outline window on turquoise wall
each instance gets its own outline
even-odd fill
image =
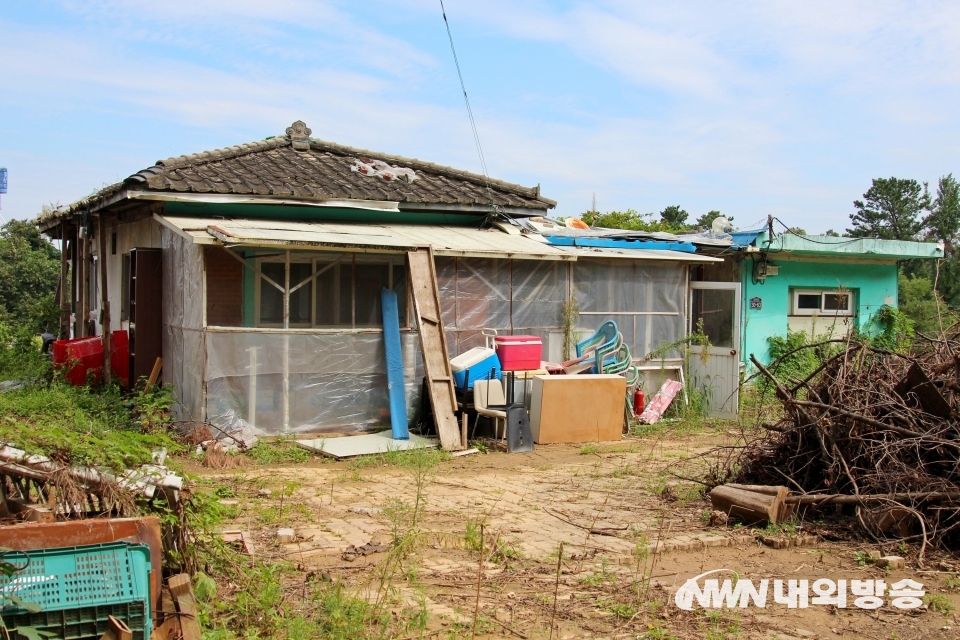
[[[371,256],[360,254],[346,254],[338,257],[291,256],[289,276],[289,327],[294,328],[378,328],[382,326],[381,289],[386,287],[398,293],[399,311],[401,326],[406,326],[406,271],[403,257]],[[265,279],[268,278],[282,287],[286,279],[286,264],[283,256],[258,259],[261,276],[257,275],[256,298],[256,326],[261,327],[283,327],[284,293]]]
[[[792,315],[815,315],[848,316],[853,315],[853,292],[844,290],[798,290],[793,291]]]

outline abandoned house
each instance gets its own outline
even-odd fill
[[[228,425],[242,422],[265,434],[351,432],[390,423],[379,294],[384,287],[398,292],[407,411],[412,421],[419,410],[423,367],[410,281],[410,255],[431,250],[435,265],[430,283],[439,297],[448,358],[483,343],[482,329],[541,336],[545,360],[563,361],[565,340],[590,332],[608,320],[615,320],[634,359],[683,338],[689,329],[690,265],[721,260],[689,251],[558,246],[540,234],[532,223],[556,205],[538,191],[432,163],[347,147],[311,138],[309,128],[297,121],[282,135],[243,145],[168,159],[71,205],[42,215],[38,222],[46,235],[63,240],[61,332],[73,338],[108,335],[114,371],[129,384],[149,375],[161,355],[163,383],[175,387],[178,419]],[[564,303],[577,300],[580,318],[573,325]],[[672,350],[665,364],[680,362]],[[660,361],[647,373],[659,376]]]

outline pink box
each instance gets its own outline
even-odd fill
[[[542,341],[539,336],[527,335],[514,335],[510,336],[495,336],[495,349],[503,371],[512,371],[535,370],[540,368],[542,352]]]

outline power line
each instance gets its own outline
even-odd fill
[[[471,127],[486,184],[486,187],[491,198],[491,204],[493,204],[492,192],[490,191],[489,178],[484,156],[474,117],[465,86],[464,81],[455,48],[449,23],[442,0],[440,0],[441,9],[453,57],[457,71]]]

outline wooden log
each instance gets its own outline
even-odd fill
[[[786,498],[786,502],[793,504],[813,504],[820,506],[827,504],[856,505],[874,502],[907,501],[917,501],[921,500],[932,501],[960,500],[960,492],[913,492],[900,493],[865,495],[819,494],[808,494],[800,496],[793,496]]]
[[[779,523],[784,501],[788,492],[785,487],[778,487],[778,492],[774,495],[730,487],[723,485],[714,488],[710,493],[710,497],[713,510],[720,511],[737,518],[749,524],[768,522],[773,525]]]
[[[781,486],[757,485],[746,485],[734,483],[728,483],[724,486],[737,489],[774,496],[779,496],[786,490],[786,495],[789,495],[789,488]],[[788,497],[783,502],[777,518],[777,522],[785,522],[793,513],[795,508],[795,504],[790,502]]]

